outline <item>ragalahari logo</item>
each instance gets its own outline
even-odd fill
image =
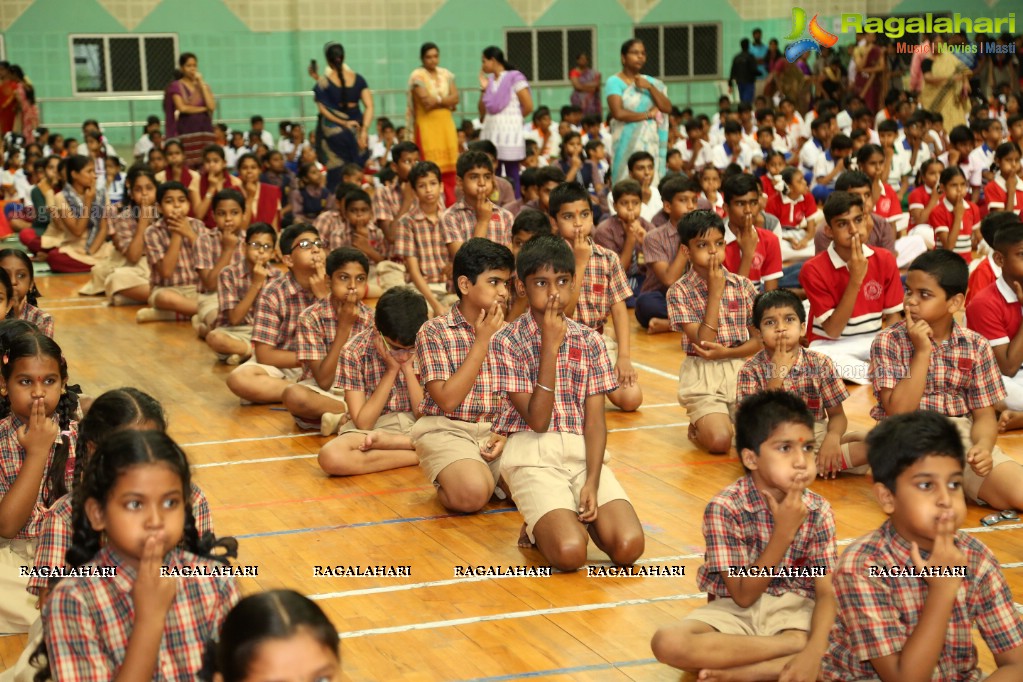
[[[821,47],[833,47],[838,41],[838,37],[822,28],[818,22],[818,15],[815,14],[807,27],[805,10],[795,6],[792,10],[792,31],[785,39],[791,41],[786,47],[785,54],[788,61],[793,63],[806,52],[813,51],[820,55]],[[801,38],[808,27],[810,38]]]

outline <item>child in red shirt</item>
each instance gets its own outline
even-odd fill
[[[978,206],[968,199],[969,187],[965,176],[959,166],[953,166],[942,171],[939,181],[945,196],[931,214],[931,224],[934,229],[936,245],[953,251],[963,257],[968,264],[972,261],[972,251],[974,243],[974,226],[980,222],[980,212]]]
[[[789,166],[782,171],[781,176],[784,188],[768,200],[765,210],[779,219],[782,230],[780,245],[782,261],[805,260],[815,255],[814,236],[823,214],[818,208],[801,170]]]
[[[994,160],[995,172],[994,179],[987,183],[984,192],[987,202],[987,208],[991,211],[1008,211],[1020,216],[1023,205],[1023,184],[1020,183],[1021,155],[1019,146],[1013,142],[1007,142],[998,146],[995,151]]]

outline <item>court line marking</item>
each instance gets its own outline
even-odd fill
[[[213,445],[219,445],[246,442],[251,442],[272,440],[302,438],[307,437],[324,437],[316,432],[305,432],[299,433],[247,437],[222,440],[193,442],[189,443],[182,443],[180,447],[195,447]],[[227,462],[224,464],[229,464],[232,462]]]
[[[679,378],[677,373],[673,374],[648,365],[633,361],[632,364],[634,368],[645,371],[652,374],[675,381],[676,383]]]
[[[658,664],[657,660],[653,658],[624,661],[610,662],[598,664],[582,665],[564,668],[522,672],[503,675],[470,679],[462,682],[503,682],[512,680],[532,678],[563,674],[571,674],[583,672],[609,670],[653,664]]]
[[[108,304],[90,304],[92,305],[69,306],[51,306],[46,308],[46,310],[51,311],[80,310],[90,309],[109,308]]]
[[[461,513],[448,513],[438,515],[414,517],[401,517],[390,519],[306,528],[288,529],[233,535],[237,539],[246,539],[301,534],[312,532],[359,528],[386,525],[392,525],[445,519],[466,516]],[[516,507],[506,507],[478,512],[477,515],[488,515],[499,514],[517,511]]]
[[[424,588],[445,586],[454,584],[473,583],[494,579],[495,580],[513,578],[519,576],[507,575],[498,576],[471,576],[433,581],[384,586],[318,594],[306,595],[310,600],[324,600],[366,595],[414,590]],[[695,559],[703,557],[703,553],[697,554],[687,554],[662,557],[655,557],[638,560],[634,563],[643,565]],[[609,562],[587,564],[587,566],[599,567],[609,565]]]

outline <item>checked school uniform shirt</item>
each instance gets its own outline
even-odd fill
[[[698,570],[698,589],[716,597],[730,597],[722,575],[727,575],[729,567],[750,567],[764,551],[774,530],[774,520],[763,494],[755,485],[750,475],[745,475],[713,498],[705,509],[702,530],[706,544],[705,562]],[[799,567],[825,567],[830,573],[837,564],[834,515],[829,503],[817,493],[807,490],[803,494],[803,502],[809,511],[779,565],[785,569]],[[771,580],[764,593],[779,596],[790,592],[809,599],[815,599],[814,577],[779,577]]]
[[[726,347],[737,347],[749,340],[749,327],[752,323],[752,312],[756,289],[750,280],[725,270],[725,287],[721,298],[716,341]],[[684,331],[684,325],[703,322],[709,292],[707,282],[692,269],[669,288],[667,296],[668,317],[673,331]],[[683,333],[681,339],[682,350],[688,355],[697,355],[687,334]]]
[[[855,541],[843,553],[834,569],[832,577],[838,603],[837,617],[822,664],[823,679],[832,682],[878,677],[869,660],[901,652],[918,623],[929,590],[922,579],[870,576],[871,567],[913,566],[909,543],[896,532],[889,519],[877,530]],[[995,557],[988,548],[965,532],[958,531],[954,543],[966,557],[968,569],[957,594],[940,657],[931,679],[935,681],[976,682],[982,678],[971,626],[976,625],[987,645],[996,656],[1023,645],[1023,622],[1014,607],[1013,597]],[[929,554],[920,550],[925,561]]]
[[[299,361],[305,363],[320,361],[326,356],[337,332],[337,324],[336,304],[330,296],[313,304],[300,314],[298,321],[296,354]],[[358,315],[349,334],[349,341],[358,333],[374,326],[374,311],[359,300],[357,304]],[[313,378],[313,373],[309,365],[303,364],[302,380]]]
[[[252,274],[249,264],[244,260],[229,265],[222,270],[218,277],[218,300],[219,314],[216,327],[230,326],[227,315],[229,311],[234,309],[242,300],[252,284]],[[262,290],[254,302],[241,324],[246,325],[253,325],[255,311],[268,285],[283,277],[283,273],[275,267],[268,267]]]
[[[124,662],[128,643],[136,615],[131,591],[137,578],[137,569],[130,566],[110,546],[99,551],[87,566],[114,567],[114,577],[68,578],[59,583],[43,607],[44,632],[49,664],[55,680],[73,680],[77,682],[109,682]],[[157,682],[175,682],[197,679],[209,640],[218,638],[223,619],[240,598],[234,577],[178,578],[177,594],[167,614],[154,676]],[[169,568],[202,565],[217,566],[221,564],[175,548],[163,560]]]
[[[442,283],[446,279],[444,271],[449,259],[443,228],[440,221],[432,222],[416,205],[410,212],[400,218],[397,224],[397,230],[394,253],[403,258],[416,258],[420,270],[427,283]]]
[[[214,268],[222,253],[223,248],[222,241],[222,231],[218,228],[204,230],[196,240],[195,255],[195,266],[197,270],[208,270]],[[244,260],[244,254],[245,244],[244,233],[241,232],[231,264]]]
[[[119,252],[123,253],[127,250],[134,238],[138,227],[138,220],[134,217],[135,207],[131,207],[126,209],[113,218],[111,222],[111,236],[115,247]]]
[[[26,423],[13,414],[0,420],[0,498],[7,494],[21,471],[26,454],[25,450],[18,441],[17,432]],[[43,501],[52,497],[48,481],[48,473],[53,465],[53,459],[56,448],[56,442],[51,448],[39,491],[31,513],[26,523],[12,539],[31,539],[39,536],[47,510]],[[71,422],[67,437],[70,441],[70,448],[64,473],[64,484],[69,491],[72,487],[75,462],[75,449],[77,438],[77,422]]]
[[[647,267],[647,275],[643,282],[640,294],[649,291],[658,291],[667,292],[667,287],[664,287],[654,272],[651,266],[653,262],[663,262],[670,265],[676,256],[681,243],[676,227],[669,222],[648,232],[644,240],[643,247],[644,262]]]
[[[297,337],[298,319],[303,311],[317,301],[316,297],[309,291],[301,287],[292,273],[288,273],[265,285],[257,302],[252,334],[252,342],[265,344],[281,350],[295,351],[297,346]]]
[[[603,340],[597,332],[571,319],[566,319],[567,331],[558,353],[554,391],[554,402],[549,432],[561,432],[582,435],[585,421],[585,399],[591,395],[607,393],[617,389],[618,383]],[[491,342],[491,350],[493,354],[494,390],[502,394],[533,392],[538,372],[541,347],[541,330],[530,310],[497,332]],[[493,430],[503,435],[530,430],[525,420],[510,403],[495,425]]]
[[[814,415],[815,421],[827,421],[826,410],[841,404],[849,397],[849,393],[831,358],[815,351],[799,348],[799,353],[796,361],[783,381],[783,389],[801,398]],[[763,349],[747,360],[737,374],[737,402],[757,393],[765,391],[771,376],[771,356],[767,350]]]
[[[927,372],[927,379],[919,409],[934,411],[950,417],[963,417],[972,411],[993,405],[1007,396],[1000,371],[988,341],[978,333],[953,322],[950,337],[939,344],[933,344]],[[870,416],[879,421],[887,416],[880,402],[880,392],[885,389],[893,389],[900,380],[908,375],[915,350],[907,331],[906,321],[902,321],[885,329],[875,338],[870,351],[872,383],[877,404],[871,409]]]
[[[456,304],[446,315],[428,320],[419,330],[416,340],[416,349],[424,386],[432,381],[447,381],[464,362],[476,338],[475,330]],[[419,406],[419,412],[424,416],[446,416],[450,419],[472,423],[492,422],[508,408],[508,403],[495,389],[493,354],[493,345],[491,344],[474,383],[468,394],[453,412],[446,413],[435,402],[428,391],[424,391],[424,397]]]
[[[335,386],[343,389],[361,391],[369,398],[377,388],[387,370],[387,366],[376,350],[375,343],[378,333],[375,327],[371,327],[352,337],[342,351],[335,379]],[[408,389],[403,372],[399,370],[396,377],[387,402],[380,415],[395,412],[412,412],[412,407]]]
[[[159,271],[160,263],[169,248],[171,236],[165,220],[161,219],[147,227],[144,234],[146,254],[151,269],[150,281],[153,286],[164,287],[199,285],[200,280],[196,265],[196,242],[190,242],[182,238],[178,258],[173,271],[169,278],[163,278]],[[187,218],[198,239],[207,229],[200,221],[193,218]]]
[[[48,511],[43,521],[42,529],[37,542],[34,565],[44,567],[67,566],[66,553],[72,542],[72,494],[67,494],[59,499]],[[191,485],[191,495],[192,511],[197,531],[200,538],[207,532],[213,533],[212,520],[208,502],[204,494],[193,481]],[[36,596],[40,595],[43,589],[49,585],[50,578],[34,575],[29,578],[27,591]]]
[[[624,225],[618,216],[614,215],[601,222],[593,231],[593,242],[617,254],[621,254],[626,241]],[[645,241],[656,228],[652,223],[640,217],[638,221],[640,225],[646,232],[642,246],[637,239],[634,247],[629,269],[626,274],[630,277],[635,277],[639,275],[641,269],[639,261],[640,254],[644,251]],[[664,215],[662,210],[659,215]]]
[[[445,243],[450,244],[454,242],[465,242],[473,237],[477,222],[475,210],[466,203],[464,199],[460,199],[441,214],[440,221],[444,234]],[[514,220],[513,215],[507,210],[497,205],[492,205],[492,212],[487,231],[486,238],[497,243],[507,246],[511,246],[511,231]]]
[[[350,227],[337,211],[325,211],[316,218],[314,225],[326,245],[326,249],[328,253],[334,249],[346,246],[352,246],[352,231]],[[385,237],[384,233],[376,223],[372,222],[367,227],[368,240],[371,247],[385,259],[391,258],[392,247]]]
[[[586,265],[574,314],[575,320],[601,333],[611,308],[615,304],[632,296],[632,292],[617,253],[593,243],[592,253]]]
[[[894,255],[884,249],[875,249],[861,244],[867,260],[867,272],[862,283],[847,324],[839,337],[873,336],[881,330],[883,316],[903,310],[904,289]],[[810,320],[813,324],[807,333],[809,341],[829,338],[824,331],[823,324],[834,313],[850,280],[848,265],[838,254],[832,242],[824,252],[818,254],[804,263],[799,275],[799,280],[810,303]]]
[[[43,311],[30,303],[26,302],[20,318],[35,324],[39,331],[48,337],[53,339],[54,329],[54,321],[51,315]]]

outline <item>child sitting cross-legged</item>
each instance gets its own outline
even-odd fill
[[[610,469],[604,466],[607,457],[604,396],[617,387],[615,373],[599,333],[563,315],[564,304],[574,285],[575,257],[564,239],[553,236],[537,236],[523,246],[517,258],[517,290],[528,299],[529,310],[496,334],[491,342],[495,372],[494,392],[506,394],[511,404],[498,419],[494,431],[509,436],[502,456],[501,473],[524,520],[520,546],[534,542],[546,560],[557,570],[574,571],[586,562],[588,537],[618,565],[631,565],[643,554],[644,534],[634,508]]]
[[[1023,679],[1023,622],[1013,603],[1013,597],[995,555],[972,535],[958,530],[966,516],[964,449],[955,426],[937,412],[920,410],[892,416],[873,429],[866,439],[874,482],[874,496],[888,518],[878,529],[854,541],[842,554],[832,576],[839,613],[822,666],[823,680],[830,682],[861,680],[911,682],[935,680],[982,680],[973,630],[976,625],[998,668],[986,677],[987,682],[1008,682]],[[912,569],[922,577],[906,576]]]
[[[738,407],[736,445],[746,474],[711,500],[704,513],[703,530],[706,542],[705,564],[698,571],[698,587],[709,594],[710,603],[693,611],[679,623],[660,627],[652,641],[653,652],[661,662],[699,674],[700,680],[721,679],[816,679],[835,616],[836,602],[829,573],[837,563],[834,514],[826,499],[806,489],[816,476],[814,418],[801,399],[784,390],[769,390],[749,397]]]
[[[385,292],[377,302],[374,325],[353,336],[341,354],[334,385],[344,390],[350,420],[341,428],[337,437],[322,447],[319,453],[319,465],[330,475],[354,475],[381,471],[414,465],[419,461],[410,435],[423,394],[415,359],[416,334],[427,320],[427,304],[421,295],[407,287],[396,287]]]
[[[301,428],[319,428],[324,436],[336,432],[346,410],[342,397],[343,392],[334,385],[342,349],[349,340],[360,332],[373,327],[374,312],[363,301],[368,291],[369,261],[361,251],[351,247],[341,247],[330,252],[326,259],[326,272],[330,286],[330,296],[318,301],[302,312],[298,321],[296,356],[303,366],[303,374],[298,384],[287,386],[281,400]]]
[[[817,467],[819,475],[833,477],[840,471],[854,467],[861,467],[853,473],[865,473],[866,451],[862,444],[862,436],[846,433],[848,422],[842,403],[850,396],[830,357],[800,347],[799,339],[805,333],[806,313],[802,303],[792,291],[781,289],[759,294],[753,304],[753,323],[765,348],[745,362],[737,377],[737,402],[765,390],[784,389],[800,397],[814,415],[814,437],[818,454]]]

